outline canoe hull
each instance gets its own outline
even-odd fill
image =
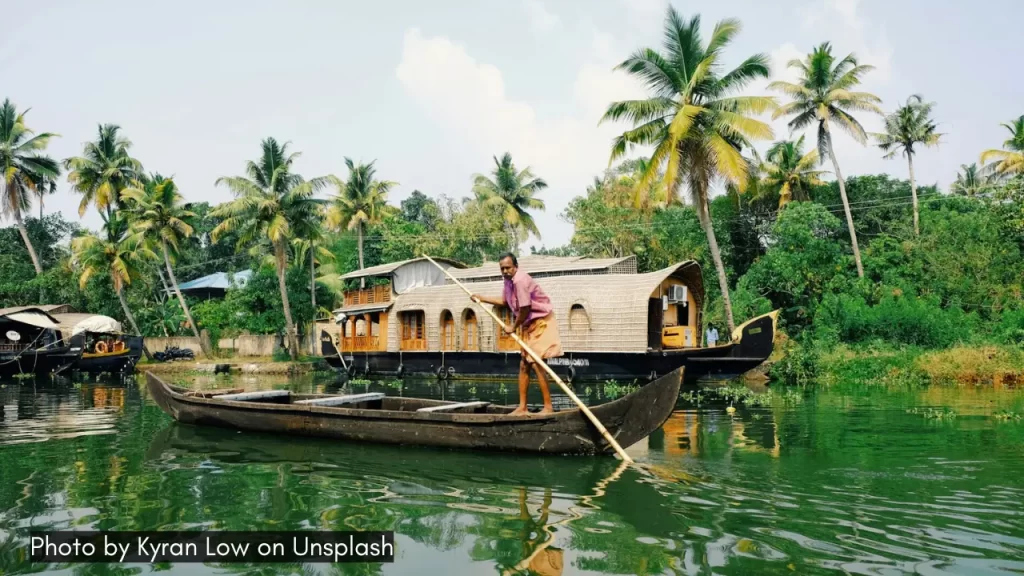
[[[447,403],[441,401],[406,398],[388,398],[366,407],[350,408],[321,407],[288,403],[232,402],[186,396],[184,390],[167,385],[151,373],[147,373],[148,388],[155,402],[178,422],[243,430],[323,437],[351,441],[432,446],[450,448],[555,454],[578,454],[587,455],[613,453],[612,449],[580,410],[563,411],[547,417],[509,417],[505,415],[512,407],[490,407],[486,413],[417,413],[418,408]],[[678,370],[616,401],[593,407],[592,411],[621,445],[629,446],[647,437],[665,422],[674,408],[682,381],[682,370]]]
[[[635,380],[645,382],[684,367],[686,382],[691,383],[706,379],[726,379],[736,377],[762,364],[772,354],[775,334],[774,317],[769,314],[755,319],[744,326],[739,342],[714,347],[632,353],[626,352],[581,352],[567,351],[563,357],[550,359],[548,363],[565,381],[590,382],[612,379],[629,382]],[[518,376],[520,352],[442,352],[438,351],[368,352],[344,352],[344,363],[337,352],[330,334],[321,332],[321,350],[323,358],[334,370],[353,376],[421,376],[481,380],[492,379],[509,380]]]

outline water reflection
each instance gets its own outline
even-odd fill
[[[1024,395],[980,389],[872,390],[863,388],[810,390],[802,402],[782,402],[727,414],[722,406],[680,407],[658,433],[628,451],[642,466],[626,468],[611,458],[557,458],[475,453],[350,443],[177,425],[148,401],[144,390],[131,380],[39,386],[9,384],[0,394],[0,573],[69,572],[64,566],[29,565],[23,547],[29,529],[395,530],[399,556],[393,566],[178,565],[160,567],[172,573],[215,573],[660,574],[864,573],[992,574],[1024,571],[1024,425],[992,419],[996,410],[1024,412]],[[426,382],[395,385],[387,382],[355,385],[405,395],[445,394],[452,398],[503,396],[495,385]],[[305,392],[341,385],[334,379],[210,379],[204,387],[286,387]],[[933,421],[907,409],[937,405],[960,414],[955,420]],[[112,567],[71,567],[75,574],[113,572]],[[126,574],[140,567],[118,567]]]

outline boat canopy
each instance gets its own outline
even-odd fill
[[[122,327],[120,323],[109,316],[90,314],[59,314],[54,316],[59,324],[59,328],[62,333],[64,338],[69,338],[77,334],[84,332],[108,334],[118,334],[122,333]]]
[[[56,329],[58,325],[57,321],[47,313],[39,308],[25,307],[17,307],[0,309],[0,319],[4,319],[44,329]]]

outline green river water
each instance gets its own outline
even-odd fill
[[[892,389],[861,383],[773,394],[770,401],[729,414],[721,402],[696,406],[682,400],[664,428],[629,450],[641,467],[620,469],[614,458],[513,456],[346,443],[176,425],[152,403],[140,378],[126,380],[0,382],[0,574],[138,574],[156,571],[178,574],[772,574],[1024,574],[1024,419],[1024,391],[973,387]],[[32,564],[25,546],[29,530],[394,530],[397,560],[388,564],[124,564]],[[411,382],[358,384],[349,388],[418,396],[514,403],[513,385]],[[296,391],[336,391],[343,385],[330,377],[297,379],[180,377],[206,387],[290,388]],[[600,388],[583,392],[591,403],[608,399]]]

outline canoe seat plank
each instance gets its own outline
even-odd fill
[[[417,412],[442,412],[466,408],[477,408],[489,406],[491,402],[477,401],[469,402],[443,405],[427,407],[418,409]]]
[[[218,400],[243,401],[263,400],[286,397],[290,395],[290,392],[286,390],[271,390],[267,391],[247,392],[242,393],[219,395],[214,398]]]
[[[358,394],[321,398],[302,400],[293,403],[298,404],[322,406],[334,406],[379,400],[385,398],[385,393],[363,393]]]

